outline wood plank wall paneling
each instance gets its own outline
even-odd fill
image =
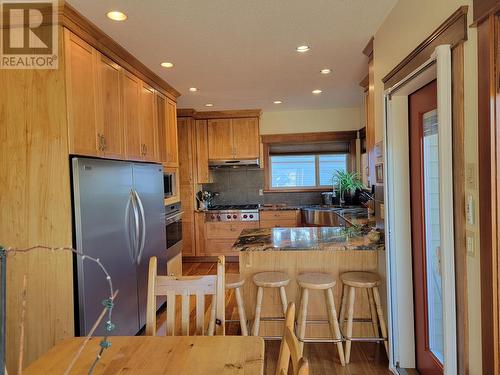
[[[0,91],[0,140],[2,145],[0,155],[0,242],[7,247],[20,247],[36,245],[72,246],[70,185],[67,132],[64,69],[64,54],[60,54],[59,70],[0,70],[0,86],[5,89]],[[22,282],[24,273],[28,275],[26,322],[25,326],[27,342],[24,357],[25,366],[61,339],[73,335],[73,300],[72,287],[72,255],[66,252],[52,253],[40,250],[29,254],[9,256],[7,275],[7,360],[9,373],[16,373],[19,339],[19,323]]]
[[[452,111],[453,133],[453,155],[454,217],[455,266],[457,317],[457,334],[458,366],[459,374],[464,375],[469,373],[469,347],[468,320],[467,272],[466,230],[465,209],[465,184],[464,117],[464,48],[463,43],[459,43],[452,51]]]
[[[497,152],[500,127],[497,111],[500,104],[499,95],[499,80],[498,73],[495,69],[496,59],[500,60],[500,48],[498,40],[500,33],[499,17],[492,14],[482,22],[477,25],[478,47],[478,122],[479,172],[479,210],[480,232],[481,294],[482,358],[483,373],[487,375],[500,373],[500,353],[499,289],[498,268],[499,264],[498,251],[498,186],[498,177]]]

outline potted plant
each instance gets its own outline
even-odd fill
[[[336,170],[333,175],[333,184],[339,192],[340,198],[340,204],[341,206],[345,204],[345,197],[352,197],[357,189],[365,189],[360,177],[359,173],[355,172],[351,172],[340,170]]]

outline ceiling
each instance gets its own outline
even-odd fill
[[[317,109],[362,106],[362,89],[358,86],[366,71],[367,58],[361,52],[378,28],[397,0],[150,0],[70,0],[69,3],[181,93],[178,108],[194,108],[198,110],[214,110],[260,108],[267,110]],[[125,22],[111,21],[104,15],[111,10],[120,10],[129,17]],[[310,51],[302,54],[295,50],[298,45],[310,45]],[[173,68],[167,70],[159,65],[166,60],[175,64]],[[319,74],[322,68],[332,68],[332,73],[328,75]],[[311,91],[319,88],[324,92],[314,96]],[[189,92],[189,87],[196,87],[200,90],[195,93]],[[282,104],[273,104],[273,100],[283,100]],[[205,107],[205,103],[214,103],[212,108]]]

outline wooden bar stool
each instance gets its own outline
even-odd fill
[[[289,284],[290,280],[288,274],[281,272],[261,272],[253,275],[253,282],[258,287],[257,292],[257,296],[253,329],[252,334],[256,337],[259,333],[261,317],[261,311],[264,288],[279,288],[280,297],[282,305],[283,315],[284,317],[286,315],[287,305],[287,299],[285,287]],[[265,318],[264,320],[272,320],[275,318]]]
[[[330,328],[332,337],[337,346],[339,356],[342,366],[345,366],[344,350],[343,349],[342,341],[333,294],[333,289],[336,285],[336,281],[329,273],[303,273],[298,275],[297,280],[301,293],[301,297],[300,308],[298,318],[298,327],[301,352],[303,350],[307,320],[307,314],[309,294],[309,290],[323,290],[328,314],[328,321]],[[318,340],[311,339],[307,342],[325,342],[325,340],[316,339]]]
[[[242,296],[241,289],[244,284],[245,280],[238,274],[231,274],[227,273],[225,279],[225,286],[226,290],[234,289],[238,311],[239,319],[241,330],[242,336],[248,336],[248,331],[247,320]],[[236,320],[226,320],[226,322],[236,322]]]
[[[370,311],[375,338],[372,341],[383,341],[388,354],[387,329],[382,309],[378,287],[380,283],[380,278],[377,274],[369,272],[348,272],[341,275],[341,280],[344,285],[341,310],[340,313],[340,324],[343,325],[344,321],[344,315],[347,307],[347,323],[346,342],[345,357],[346,363],[349,363],[350,358],[354,312],[355,294],[355,288],[366,289],[370,306]],[[379,324],[382,335],[382,339],[380,339],[378,328]],[[366,339],[362,341],[370,341]]]

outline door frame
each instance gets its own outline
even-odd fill
[[[390,87],[384,92],[385,110],[385,134],[387,169],[385,176],[386,225],[387,231],[386,240],[387,284],[389,327],[389,334],[391,345],[389,359],[391,368],[404,367],[415,368],[415,360],[413,286],[411,248],[410,188],[408,130],[408,95],[436,79],[438,87],[437,91],[439,127],[440,181],[453,181],[453,151],[452,112],[452,54],[450,45],[441,45],[436,47],[430,58],[401,80]],[[444,375],[457,375],[457,337],[455,287],[455,248],[453,184],[442,184],[440,188],[441,202],[440,218],[442,229],[441,233],[444,319],[444,356],[445,360]]]

